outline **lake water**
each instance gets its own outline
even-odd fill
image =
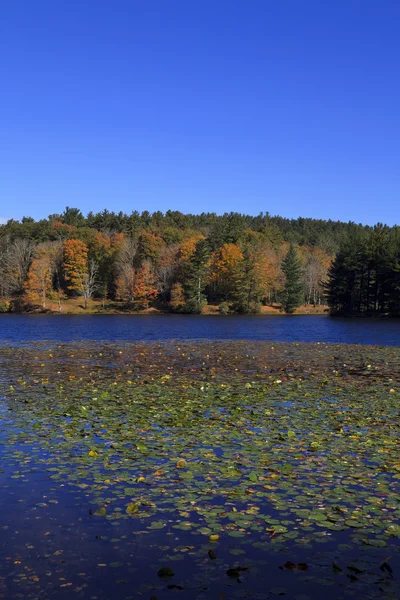
[[[0,600],[87,600],[270,600],[281,597],[290,600],[400,599],[400,443],[397,426],[400,416],[400,348],[317,344],[271,344],[258,341],[200,341],[115,343],[90,340],[68,344],[34,343],[0,347]],[[24,319],[20,322],[65,324],[69,319]],[[124,323],[151,321],[127,318]],[[19,318],[1,320],[15,325]],[[116,319],[103,318],[104,325]]]
[[[326,315],[306,316],[225,316],[161,315],[0,315],[0,344],[17,344],[45,340],[67,342],[80,340],[135,341],[146,340],[146,341],[198,339],[221,340],[269,340],[274,341],[347,343],[356,344],[373,344],[385,346],[400,346],[400,320],[332,318]]]

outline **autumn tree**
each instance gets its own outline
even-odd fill
[[[205,236],[200,233],[191,236],[181,243],[177,255],[178,269],[185,277],[186,268],[190,260],[194,254],[196,250],[197,243],[205,239]]]
[[[58,220],[52,221],[51,235],[51,239],[58,240],[62,242],[68,239],[73,239],[76,235],[76,228],[73,226],[62,222]]]
[[[98,288],[97,274],[98,272],[98,265],[94,259],[88,261],[88,248],[81,240],[74,239],[65,241],[63,245],[64,255],[64,267],[65,277],[67,284],[67,289],[71,292],[83,297],[85,309],[88,305],[88,302]]]
[[[171,291],[170,300],[169,304],[173,312],[180,312],[184,310],[186,302],[185,298],[184,293],[183,287],[181,283],[177,282],[172,285]]]
[[[46,307],[46,299],[52,288],[52,262],[49,248],[43,245],[40,245],[36,247],[32,261],[27,274],[27,278],[24,285],[25,298],[31,304],[40,303],[43,309]]]
[[[63,246],[64,258],[64,266],[65,278],[67,282],[67,289],[71,292],[81,295],[82,291],[82,283],[87,276],[88,268],[88,247],[80,240],[72,239],[64,242]]]
[[[217,299],[229,300],[234,290],[235,284],[235,278],[240,262],[243,261],[243,255],[239,246],[235,244],[225,244],[212,253],[209,262],[209,283],[214,295]]]
[[[157,297],[158,291],[155,278],[154,269],[150,261],[144,261],[140,267],[129,266],[125,265],[117,280],[117,298],[124,300],[132,305],[137,309],[147,309],[152,301]]]

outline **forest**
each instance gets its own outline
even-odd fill
[[[400,227],[390,228],[382,225],[378,225],[371,230],[358,229],[353,231],[343,239],[328,272],[326,295],[332,314],[357,315],[387,315],[400,316]]]
[[[289,219],[264,213],[255,216],[233,213],[184,214],[178,211],[117,213],[106,211],[84,215],[79,209],[67,207],[63,212],[38,221],[30,217],[9,221],[0,227],[0,312],[45,311],[54,306],[61,313],[71,299],[78,299],[86,310],[95,302],[98,310],[145,311],[151,309],[173,312],[201,313],[208,304],[217,306],[220,313],[258,313],[263,306],[278,305],[283,312],[292,313],[301,305],[329,305],[332,314],[400,313],[400,228],[380,225],[373,227],[335,221],[303,218]]]

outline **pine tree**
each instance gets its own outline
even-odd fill
[[[346,256],[344,252],[338,252],[333,262],[328,271],[328,280],[326,287],[325,295],[328,303],[331,310],[332,314],[341,313],[348,313],[351,311],[352,289],[352,282],[349,281],[349,274],[346,263]]]
[[[400,251],[397,256],[394,260],[392,268],[388,280],[390,292],[389,299],[388,303],[389,313],[396,316],[400,316]]]
[[[186,311],[190,313],[201,313],[204,307],[207,303],[207,298],[205,294],[205,290],[209,274],[209,248],[207,242],[201,239],[197,242],[195,251],[186,264],[184,276],[183,287],[186,300]]]
[[[248,245],[243,248],[243,259],[237,265],[235,270],[234,283],[232,294],[232,308],[236,311],[242,313],[256,313],[260,312],[262,301],[266,297],[269,283],[270,273],[269,265],[267,260],[263,253]]]
[[[282,306],[285,312],[289,314],[293,313],[297,307],[301,305],[303,301],[303,289],[301,264],[293,245],[290,245],[288,253],[282,263],[282,269],[286,277],[285,286],[282,299]]]

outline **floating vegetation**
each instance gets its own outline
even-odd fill
[[[167,598],[178,592],[180,598],[267,598],[279,595],[291,598],[340,598],[342,594],[368,598],[400,598],[400,587],[394,576],[400,571],[400,442],[398,432],[400,412],[400,349],[390,348],[309,344],[281,344],[242,342],[176,343],[140,344],[34,345],[26,348],[0,349],[0,433],[3,560],[0,567],[0,590],[6,598],[66,597],[97,598]]]

